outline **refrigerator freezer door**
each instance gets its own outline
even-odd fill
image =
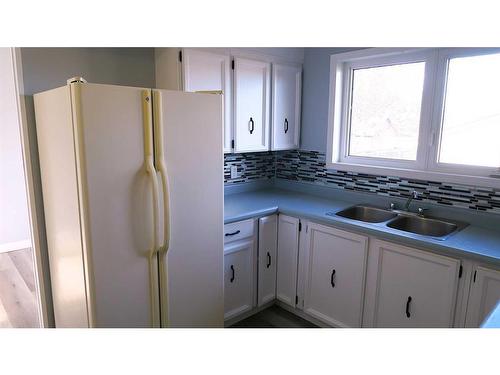
[[[80,174],[82,178],[83,201],[85,206],[85,234],[91,261],[93,281],[92,296],[95,302],[95,322],[97,327],[144,327],[159,326],[159,310],[157,256],[151,256],[152,249],[154,221],[153,216],[153,184],[157,183],[146,170],[145,151],[147,146],[143,114],[144,89],[106,85],[88,84],[77,85],[81,89],[74,96],[79,137]],[[152,280],[156,290],[151,289]]]
[[[55,323],[57,327],[85,328],[92,324],[91,307],[87,297],[87,290],[83,251],[81,237],[81,228],[77,178],[70,90],[69,85],[34,95],[34,101],[36,116],[37,139],[40,167],[47,241],[50,269],[51,284]]]
[[[167,287],[163,286],[161,293],[163,299],[162,306],[166,307],[168,313],[162,312],[162,326],[175,327],[223,327],[223,321],[223,126],[223,95],[205,94],[160,90],[156,90],[154,97],[160,101],[158,110],[153,112],[162,114],[154,119],[155,127],[161,126],[165,166],[168,177],[169,225],[170,235],[167,252],[160,256],[160,266],[165,273],[168,281]]]

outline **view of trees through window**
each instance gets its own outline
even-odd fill
[[[418,141],[422,97],[425,68],[425,62],[411,63],[353,70],[352,85],[352,92],[349,147],[348,155],[353,156],[375,157],[408,160],[416,160]]]

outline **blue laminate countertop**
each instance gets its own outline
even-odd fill
[[[269,188],[260,190],[229,194],[225,195],[224,214],[224,222],[228,223],[255,217],[259,217],[278,212],[288,215],[299,217],[370,235],[383,239],[396,241],[402,244],[438,251],[457,256],[463,255],[477,260],[500,263],[500,232],[490,228],[485,228],[472,224],[444,240],[438,240],[408,233],[389,228],[382,224],[366,223],[336,216],[325,215],[326,213],[337,212],[354,204],[353,202],[321,197],[305,193],[275,188]]]
[[[500,301],[497,305],[489,315],[486,320],[485,320],[481,326],[481,328],[500,328]]]

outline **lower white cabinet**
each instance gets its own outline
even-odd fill
[[[308,233],[306,251],[306,276],[304,302],[304,312],[328,324],[343,327],[360,327],[362,322],[365,281],[365,272],[368,248],[368,238],[359,235],[318,224],[310,223],[308,227]]]
[[[253,289],[254,277],[253,256],[254,242],[252,238],[247,240],[235,242],[225,246],[224,251],[224,319],[229,319],[244,312],[251,310],[253,306]]]
[[[302,311],[301,316],[308,316],[314,321],[337,327],[396,327],[401,328],[420,327],[424,328],[453,327],[456,311],[462,311],[459,325],[470,327],[479,327],[500,299],[500,270],[473,265],[466,260],[462,273],[461,260],[435,253],[396,244],[316,223],[306,222],[302,231],[302,222],[297,218],[280,214],[259,218],[258,223],[258,241],[256,219],[251,219],[225,225],[224,252],[224,319],[228,320],[265,305],[275,300]],[[459,277],[463,277],[461,287],[463,298],[457,299]]]
[[[278,222],[278,240],[277,263],[276,298],[280,301],[294,307],[296,303],[298,254],[299,248],[299,229],[300,221],[296,218],[280,214]]]
[[[378,240],[372,240],[370,247],[370,261],[376,265],[375,271],[366,282],[372,285],[373,294],[369,303],[372,315],[368,326],[379,327],[425,327],[429,328],[438,327],[452,327],[454,315],[459,273],[460,261],[456,259],[435,254]]]
[[[466,322],[466,327],[479,327],[487,317],[492,310],[500,300],[500,271],[478,266],[475,270],[473,275],[467,309]]]
[[[272,215],[259,219],[258,261],[258,301],[257,305],[261,306],[275,299],[276,297],[276,271],[277,251],[278,215]]]

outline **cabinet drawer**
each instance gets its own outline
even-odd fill
[[[227,224],[224,227],[224,244],[254,236],[254,222],[253,218],[248,220]]]

